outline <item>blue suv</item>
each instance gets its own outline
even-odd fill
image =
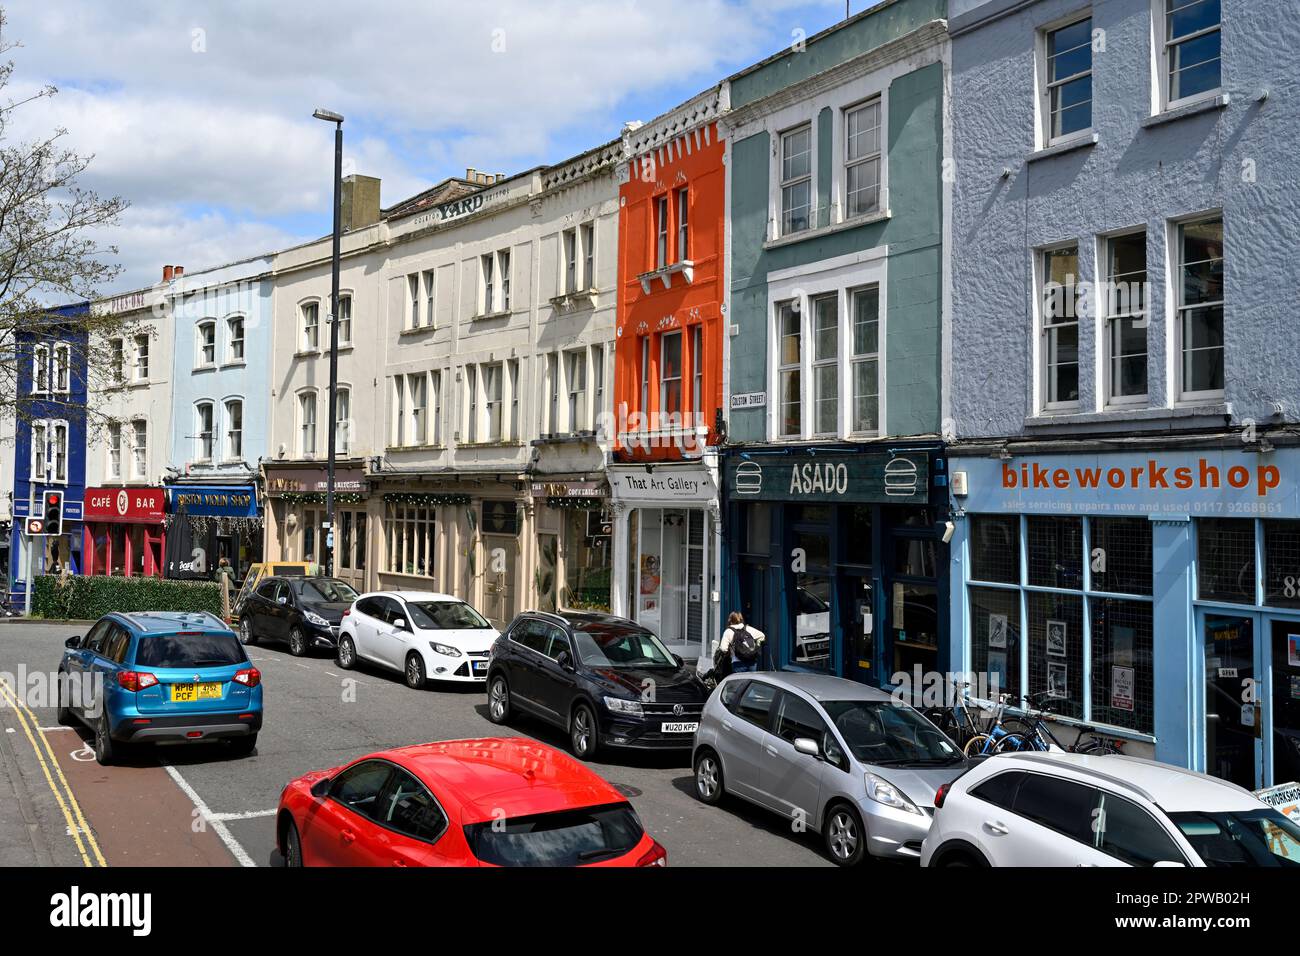
[[[58,720],[67,725],[75,717],[94,732],[94,753],[99,764],[109,764],[124,746],[149,743],[174,744],[226,739],[239,755],[252,754],[262,722],[263,706],[260,671],[252,665],[237,637],[220,619],[208,613],[151,612],[147,613],[110,613],[99,620],[86,635],[69,638],[59,668],[60,691]]]

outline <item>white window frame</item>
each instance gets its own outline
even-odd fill
[[[106,474],[110,480],[120,480],[122,476],[122,461],[123,439],[122,422],[114,421],[109,423],[107,427],[108,433],[106,467]]]
[[[516,443],[520,440],[521,421],[520,400],[521,395],[520,386],[520,364],[518,359],[509,359],[506,364],[506,375],[505,386],[508,390],[510,412],[509,417],[509,440]]]
[[[150,379],[150,336],[147,332],[134,335],[132,341],[134,354],[132,380],[136,383],[147,383]],[[143,341],[143,348],[140,347]]]
[[[1052,95],[1054,89],[1088,76],[1093,76],[1095,65],[1092,48],[1092,32],[1090,28],[1087,44],[1089,51],[1089,70],[1057,81],[1050,81],[1049,46],[1049,36],[1085,20],[1091,20],[1093,12],[1088,7],[1037,28],[1035,39],[1035,48],[1037,143],[1038,148],[1045,148],[1089,135],[1095,127],[1094,98],[1089,99],[1089,123],[1086,128],[1058,135],[1052,135],[1053,116]]]
[[[33,394],[49,394],[52,388],[51,371],[51,349],[47,344],[41,343],[33,347],[32,385],[31,390]]]
[[[422,446],[428,443],[428,387],[427,374],[423,372],[406,374],[406,391],[408,402],[411,445]]]
[[[580,228],[580,242],[583,258],[583,277],[582,288],[587,291],[596,290],[596,224],[594,220],[583,224]]]
[[[131,474],[133,480],[143,480],[147,479],[148,463],[148,420],[136,418],[132,422],[131,447],[132,453]],[[137,440],[143,435],[143,441]]]
[[[1073,249],[1079,269],[1082,270],[1082,244],[1074,240],[1037,248],[1033,251],[1035,352],[1037,369],[1038,410],[1047,413],[1081,410],[1084,395],[1083,356],[1084,316],[1079,315],[1076,302],[1076,313],[1071,321],[1046,323],[1045,296],[1047,277],[1047,256]],[[1068,328],[1071,324],[1076,328],[1076,357],[1079,397],[1072,401],[1050,401],[1050,394],[1051,356],[1052,330]],[[1082,275],[1075,274],[1075,289],[1080,290],[1085,280]]]
[[[884,363],[882,331],[884,326],[883,295],[880,287],[872,282],[850,287],[846,289],[845,320],[847,327],[846,338],[848,353],[845,357],[848,369],[846,399],[848,433],[853,436],[873,436],[881,433],[882,429],[884,396],[883,391]],[[854,419],[854,405],[857,399],[855,388],[854,369],[856,365],[873,361],[876,365],[876,390],[875,395],[877,410],[875,427],[870,429],[856,429]],[[855,300],[857,295],[874,289],[877,297],[876,334],[876,352],[855,352],[853,336],[855,320]]]
[[[665,269],[669,265],[671,219],[670,196],[667,192],[656,197],[654,202],[655,218],[654,224],[655,234],[655,263],[657,271]]]
[[[71,391],[71,346],[64,343],[54,345],[52,352],[52,363],[50,375],[50,387],[53,394],[69,395]]]
[[[33,482],[46,483],[50,432],[50,422],[46,420],[34,420],[31,424],[30,475]]]
[[[646,335],[641,338],[640,359],[640,406],[642,418],[642,430],[647,430],[651,427],[649,422],[650,412],[650,336]]]
[[[685,263],[690,261],[690,187],[686,185],[674,190],[676,219],[675,226],[676,237],[675,250],[677,263]]]
[[[704,413],[704,367],[705,349],[702,322],[689,326],[690,338],[691,398],[687,411],[691,417],[689,422],[692,426],[707,425]]]
[[[300,302],[298,307],[299,313],[299,322],[298,351],[303,353],[320,352],[320,334],[321,324],[320,320],[321,304],[319,298]],[[308,322],[309,317],[314,317],[314,321]]]
[[[215,460],[217,440],[216,436],[217,428],[216,403],[209,399],[203,399],[194,404],[194,421],[195,425],[194,438],[194,461],[202,463],[210,463]],[[209,414],[205,432],[204,412],[205,408]]]
[[[840,387],[843,376],[839,373],[843,366],[842,335],[835,334],[836,353],[829,359],[819,357],[817,353],[817,316],[819,303],[833,298],[835,303],[832,315],[832,326],[837,332],[843,325],[846,312],[842,298],[836,290],[810,296],[808,302],[810,312],[806,321],[808,359],[811,373],[809,384],[812,399],[807,408],[811,415],[810,426],[814,437],[834,437],[840,433],[842,414],[837,413],[831,429],[819,429],[819,405],[824,399],[818,389],[819,370],[829,368],[836,372],[832,377],[837,390],[833,400],[837,408],[843,408],[843,392]]]
[[[1167,35],[1166,0],[1151,0],[1151,26],[1153,65],[1153,115],[1217,97],[1223,93],[1222,11],[1218,26],[1171,41]],[[1171,62],[1169,54],[1172,46],[1214,32],[1220,33],[1220,81],[1218,86],[1205,91],[1176,99],[1170,99]],[[1195,0],[1182,0],[1184,5]]]
[[[467,413],[467,443],[472,444],[478,443],[480,430],[479,423],[480,411],[478,389],[478,373],[477,366],[473,364],[466,364],[465,369],[465,388],[467,399],[466,405]]]
[[[422,292],[425,306],[424,322],[426,327],[431,328],[435,327],[436,303],[436,269],[429,268],[421,271],[420,275],[423,286]]]
[[[1149,294],[1152,287],[1148,235],[1145,227],[1104,234],[1098,237],[1097,272],[1102,278],[1098,285],[1098,294],[1094,296],[1098,311],[1096,338],[1101,365],[1100,384],[1103,410],[1147,405],[1150,401],[1151,376],[1150,321],[1151,316]],[[1140,319],[1148,333],[1145,357],[1147,372],[1147,391],[1141,395],[1118,396],[1114,393],[1116,359],[1115,346],[1116,322]],[[1121,309],[1116,297],[1118,280],[1112,271],[1112,242],[1137,237],[1143,237],[1145,273],[1141,307],[1134,310],[1130,299],[1128,309]]]
[[[335,394],[335,413],[334,420],[336,453],[342,456],[348,456],[351,452],[351,385],[339,383],[336,387]]]
[[[68,422],[64,420],[54,420],[49,423],[50,433],[50,448],[53,466],[52,471],[52,483],[67,485],[69,479],[70,461],[70,430]]]
[[[1226,224],[1222,211],[1213,211],[1169,221],[1167,233],[1170,265],[1171,287],[1168,297],[1172,311],[1170,323],[1174,347],[1171,351],[1176,400],[1178,404],[1199,404],[1222,401],[1225,397],[1224,389],[1192,391],[1185,389],[1183,345],[1184,341],[1184,312],[1218,305],[1224,310],[1223,319],[1226,333],[1227,313],[1225,300],[1198,303],[1193,306],[1184,306],[1182,277],[1183,261],[1182,231],[1185,227],[1218,220],[1221,224],[1224,245],[1222,256],[1226,266]],[[1228,378],[1226,362],[1227,344],[1226,335],[1223,349],[1225,389]]]
[[[246,362],[246,352],[247,344],[245,335],[246,327],[246,317],[241,314],[226,317],[227,340],[226,347],[226,364],[240,364]]]
[[[241,398],[234,397],[223,400],[223,419],[224,427],[223,460],[227,462],[238,462],[243,461],[243,421],[244,403]]]
[[[480,255],[480,315],[490,315],[496,313],[495,290],[496,264],[495,253],[488,252]]]
[[[319,398],[317,389],[307,388],[296,392],[296,411],[299,458],[305,460],[318,458],[319,450],[319,437],[317,428],[319,419]],[[306,413],[308,406],[307,399],[310,399],[310,451],[308,447],[308,421]]]
[[[779,132],[777,136],[777,237],[795,236],[815,229],[816,187],[817,161],[814,126],[811,120],[805,120]],[[806,132],[808,136],[808,173],[786,178],[785,166],[787,142],[797,135]],[[788,212],[785,201],[786,190],[805,184],[808,188],[808,199],[805,217],[805,226],[796,230],[788,220]]]
[[[127,359],[126,340],[121,337],[115,337],[109,340],[110,364],[109,372],[110,382],[110,387],[117,387],[126,383],[126,363]]]
[[[420,304],[421,300],[420,285],[420,272],[406,274],[407,304],[403,328],[414,329],[420,328],[421,324]]]
[[[504,417],[505,411],[505,368],[503,362],[483,363],[480,367],[483,393],[484,429],[484,441],[491,443],[497,443],[502,441],[508,430]]]
[[[501,305],[499,312],[510,312],[512,307],[511,298],[512,293],[511,280],[511,269],[512,257],[509,249],[503,249],[496,252],[498,282],[500,290]]]
[[[884,99],[878,94],[845,107],[838,113],[843,143],[839,154],[842,158],[843,198],[841,222],[878,215],[883,208],[884,192]],[[850,114],[873,107],[876,112],[877,149],[873,152],[856,157],[850,157],[850,142],[848,128]],[[849,174],[852,169],[865,166],[874,161],[876,165],[876,199],[874,207],[856,212],[850,210]]]
[[[429,385],[428,390],[430,411],[429,416],[432,429],[431,434],[431,444],[435,446],[443,446],[444,442],[442,429],[443,425],[443,403],[442,374],[441,370],[432,370],[429,374]]]
[[[824,440],[830,436],[816,434],[813,413],[813,321],[812,300],[823,294],[837,293],[839,322],[838,377],[840,401],[838,438],[881,436],[887,434],[887,366],[884,347],[888,336],[888,270],[887,247],[882,246],[769,273],[768,280],[768,326],[773,346],[769,351],[767,374],[767,435],[774,442]],[[878,293],[877,429],[873,432],[852,432],[851,402],[842,398],[851,395],[852,329],[850,308],[852,292],[873,285]],[[797,306],[800,352],[798,365],[780,365],[779,305],[794,302]],[[782,434],[781,371],[798,368],[800,375],[800,427],[792,434]]]
[[[592,376],[592,415],[593,429],[599,437],[603,435],[603,429],[601,428],[602,418],[606,411],[605,406],[605,349],[603,345],[592,345],[591,350]]]
[[[392,393],[393,397],[392,416],[393,428],[391,438],[392,446],[398,448],[406,447],[407,421],[406,390],[405,375],[397,374],[392,377],[393,388]]]
[[[773,314],[774,327],[771,340],[774,344],[775,362],[775,387],[771,390],[773,406],[775,410],[775,430],[772,436],[777,439],[802,438],[807,430],[807,377],[804,369],[808,356],[807,339],[801,314],[807,311],[800,298],[796,297],[776,302]],[[799,373],[799,426],[792,431],[785,431],[785,392],[781,384],[786,375],[795,372]],[[795,319],[798,326],[799,356],[796,362],[783,362],[782,341],[786,334],[785,329],[791,316]]]
[[[561,234],[561,267],[562,271],[560,279],[561,294],[568,295],[579,291],[581,277],[579,271],[579,264],[581,255],[579,233],[577,227],[563,230]]]
[[[195,370],[216,367],[217,350],[218,346],[217,337],[217,327],[215,318],[206,318],[196,323],[195,328]],[[211,335],[211,342],[206,341],[209,330]],[[206,354],[210,348],[211,358]]]
[[[338,299],[338,308],[339,314],[336,318],[339,326],[338,337],[338,343],[340,347],[347,347],[353,345],[353,304],[354,298],[352,293],[340,291]]]
[[[576,433],[586,427],[588,416],[588,383],[587,354],[585,349],[576,349],[564,352],[564,372],[569,433]]]

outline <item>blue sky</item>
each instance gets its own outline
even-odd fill
[[[280,248],[328,232],[332,127],[309,116],[316,105],[345,113],[345,169],[382,178],[382,202],[389,205],[467,167],[507,174],[566,158],[617,136],[625,120],[649,120],[731,73],[843,19],[845,0],[464,0],[281,1],[197,0],[183,5],[156,0],[109,4],[91,0],[1,2],[9,19],[8,38],[19,42],[9,94],[14,98],[49,82],[59,86],[59,96],[23,108],[9,135],[18,140],[65,128],[69,145],[96,158],[83,184],[132,203],[120,227],[98,238],[117,246],[124,273],[109,291],[140,288],[158,280],[163,264],[184,264],[189,271]],[[876,0],[851,0],[852,13],[872,5]]]

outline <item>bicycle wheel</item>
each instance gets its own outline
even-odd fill
[[[973,757],[985,752],[984,749],[989,739],[988,734],[978,734],[971,737],[964,746],[963,750],[967,757]]]
[[[1115,755],[1121,752],[1111,744],[1105,741],[1099,740],[1092,740],[1080,745],[1076,745],[1075,752],[1080,754],[1091,755]]]
[[[1017,734],[1008,734],[1002,738],[995,744],[993,752],[999,754],[1013,752],[1027,751],[1035,749],[1029,740]]]
[[[1032,739],[1035,732],[1034,726],[1021,718],[1007,718],[1002,721],[1001,726],[1007,733],[1017,735],[1026,740]]]

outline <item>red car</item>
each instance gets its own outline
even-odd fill
[[[277,846],[288,866],[665,866],[667,851],[645,832],[631,804],[607,782],[569,756],[543,744],[519,738],[492,738],[428,743],[374,753],[332,770],[311,772],[289,783],[281,794],[277,816]]]

